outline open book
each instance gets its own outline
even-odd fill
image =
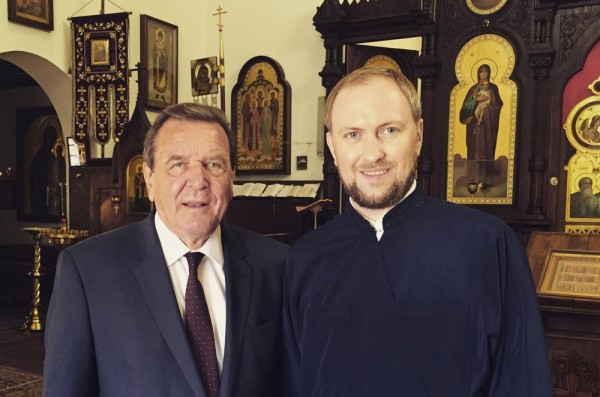
[[[276,197],[279,193],[285,186],[286,185],[276,183],[274,184],[267,185],[266,189],[264,191],[261,196],[264,197]]]
[[[285,185],[277,195],[277,197],[303,197],[314,198],[318,191],[320,184],[318,183],[308,183],[303,185]]]
[[[234,184],[233,189],[234,197],[292,197],[315,198],[318,192],[320,185],[319,183],[308,183],[301,185],[290,185],[275,183],[271,184],[259,183],[253,183],[250,182],[242,184]]]
[[[265,189],[266,189],[267,185],[263,183],[245,183],[242,185],[238,185],[234,184],[233,191],[234,197],[239,196],[260,197]]]

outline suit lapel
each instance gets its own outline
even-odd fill
[[[234,231],[222,224],[222,238],[224,254],[224,269],[226,281],[226,305],[227,309],[226,338],[223,367],[221,379],[221,396],[229,396],[239,371],[238,364],[240,355],[242,351],[245,334],[247,327],[248,312],[250,304],[252,281],[251,267],[244,261],[247,251],[245,246]]]
[[[140,238],[147,244],[145,252],[140,252],[140,257],[132,259],[131,265],[136,276],[141,290],[157,325],[191,387],[194,391],[195,396],[206,396],[194,360],[174,293],[170,276],[164,260],[164,256],[154,225],[154,219],[151,214],[142,224],[144,229]]]

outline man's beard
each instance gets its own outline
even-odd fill
[[[343,185],[346,192],[351,199],[362,208],[373,209],[383,209],[391,207],[397,204],[403,199],[410,189],[417,175],[417,159],[415,158],[411,171],[406,179],[397,181],[380,197],[376,197],[373,195],[368,195],[358,187],[356,181],[349,185],[342,180]]]
[[[592,197],[593,195],[593,189],[590,187],[584,187],[580,190],[582,195],[582,196],[587,197]]]

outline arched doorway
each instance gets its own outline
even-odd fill
[[[23,134],[17,134],[17,125],[25,114],[33,121],[41,117],[34,113],[40,109],[49,109],[53,119],[38,119],[38,127],[44,129],[49,126],[60,133],[59,145],[54,145],[53,150],[64,156],[65,138],[71,135],[72,111],[71,78],[51,62],[35,54],[19,51],[0,53],[0,101],[2,105],[2,114],[3,124],[0,130],[0,138],[4,144],[0,151],[3,159],[0,163],[0,170],[4,175],[1,179],[3,193],[0,202],[2,213],[0,240],[4,243],[30,243],[28,236],[20,232],[23,222],[48,223],[55,224],[56,213],[61,214],[61,209],[50,211],[46,214],[52,216],[33,216],[31,193],[25,197],[26,193],[32,191],[27,177],[31,178],[31,174],[24,165],[24,159],[29,152],[37,151],[32,142],[38,141],[27,131]],[[59,167],[63,186],[66,179],[66,167]],[[59,204],[63,205],[67,198],[67,194]],[[54,201],[54,208],[59,205]]]
[[[55,109],[65,136],[71,136],[72,104],[72,95],[65,95],[71,92],[72,88],[71,77],[64,72],[51,62],[46,59],[35,54],[19,51],[10,51],[8,52],[0,53],[0,59],[7,61],[19,67],[35,80],[46,94]]]

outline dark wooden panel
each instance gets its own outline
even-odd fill
[[[17,191],[16,193],[17,186],[17,182],[16,178],[12,177],[0,177],[0,209],[16,209],[16,201]]]
[[[552,379],[555,396],[596,396],[600,389],[600,299],[593,299],[564,296],[539,295],[539,301],[543,319],[552,375]],[[596,252],[600,251],[600,235],[571,234],[556,232],[533,232],[527,250],[534,280],[539,289],[544,266],[549,253],[554,250],[567,250]]]
[[[312,213],[298,213],[296,209],[297,206],[303,207],[311,203],[315,199],[270,198],[247,198],[240,197],[232,199],[225,217],[227,223],[236,225],[242,227],[260,234],[272,237],[287,244],[291,244],[303,234],[312,229],[313,225],[313,217]]]
[[[429,0],[417,2],[401,2],[390,0],[374,2],[343,2],[324,0],[313,19],[316,30],[323,36],[326,53],[325,63],[320,75],[327,94],[346,73],[347,64],[354,61],[348,57],[348,46],[367,42],[372,46],[377,41],[418,36],[422,38],[421,54],[413,61],[416,74],[421,80],[421,96],[425,121],[423,149],[419,165],[419,183],[431,197],[446,198],[447,148],[449,125],[449,103],[452,90],[456,83],[455,63],[459,50],[470,40],[480,35],[491,34],[502,36],[515,50],[515,68],[510,78],[517,85],[516,125],[515,178],[513,203],[509,205],[474,205],[479,209],[494,214],[507,222],[526,242],[533,231],[563,231],[566,187],[564,167],[573,151],[565,137],[561,119],[563,91],[570,78],[581,70],[588,54],[600,38],[600,4],[594,1],[572,0],[566,1],[546,0],[534,2],[527,0],[511,0],[494,13],[477,13],[468,8],[466,1],[444,0]],[[342,195],[332,157],[326,148],[324,169],[323,196],[338,204]]]

